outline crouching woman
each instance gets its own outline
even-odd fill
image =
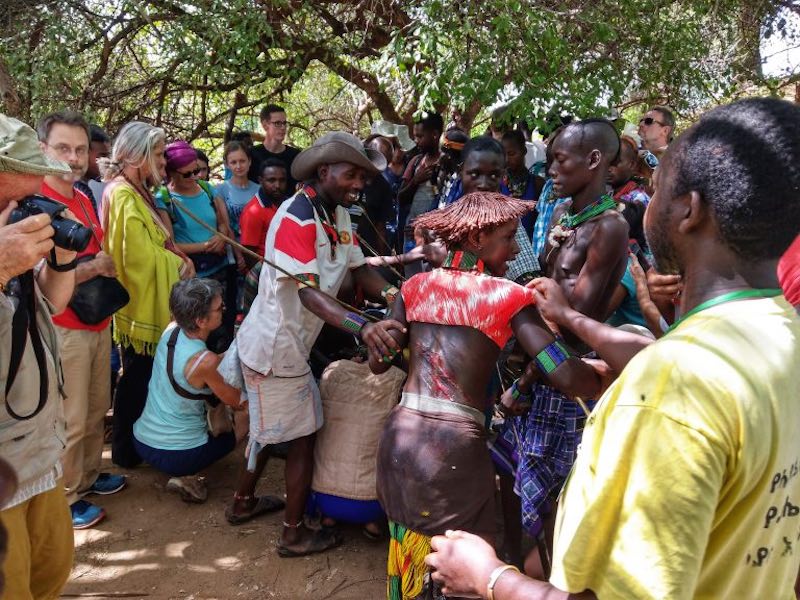
[[[226,384],[216,370],[222,356],[206,350],[206,341],[210,333],[220,326],[224,307],[221,284],[211,279],[198,278],[177,282],[171,290],[169,305],[175,323],[168,327],[158,343],[145,408],[133,428],[135,448],[143,460],[171,477],[167,485],[168,490],[178,492],[185,502],[203,502],[207,496],[207,488],[197,474],[232,451],[247,429],[246,425],[215,435],[209,435],[207,411],[220,401],[237,411],[241,409],[239,390]]]

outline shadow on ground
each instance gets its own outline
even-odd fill
[[[177,495],[165,491],[166,477],[147,467],[124,472],[111,467],[107,448],[103,460],[104,468],[129,475],[128,488],[113,496],[91,496],[86,498],[106,508],[108,517],[95,529],[74,532],[76,546],[74,568],[63,598],[234,599],[316,600],[329,599],[385,599],[385,568],[388,542],[370,542],[354,527],[344,529],[345,543],[339,548],[316,556],[292,559],[279,559],[274,547],[281,530],[283,512],[270,514],[238,527],[230,526],[223,516],[243,460],[241,447],[206,472],[209,497],[204,505],[192,505],[181,502]],[[283,494],[283,462],[272,458],[259,485],[259,493]]]

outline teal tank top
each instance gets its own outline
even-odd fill
[[[134,436],[142,443],[153,448],[165,450],[187,450],[204,445],[208,439],[205,402],[184,398],[175,392],[169,380],[166,370],[169,337],[176,325],[172,325],[165,330],[157,346],[152,374],[148,389],[146,404],[141,416],[134,424],[133,429]],[[173,369],[173,375],[178,385],[190,392],[211,395],[211,390],[195,388],[188,383],[184,374],[188,361],[195,355],[207,349],[204,341],[187,337],[181,330],[176,343]]]

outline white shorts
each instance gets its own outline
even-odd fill
[[[250,444],[256,443],[261,446],[294,440],[314,433],[322,427],[323,421],[322,403],[318,386],[311,372],[297,377],[277,377],[271,374],[266,376],[242,364],[242,370],[246,394],[249,402],[250,426]]]

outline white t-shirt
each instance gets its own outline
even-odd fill
[[[324,324],[322,320],[302,306],[299,296],[299,283],[265,263],[260,275],[258,294],[236,337],[241,363],[265,376],[271,372],[277,377],[295,377],[308,373],[310,369],[308,362],[311,348]],[[315,194],[312,188],[306,188],[280,206],[270,225],[267,235],[265,253],[267,259],[295,276],[307,276],[317,280],[319,289],[336,296],[348,271],[361,266],[367,262],[352,233],[350,216],[346,208],[337,205],[334,214],[336,232],[327,232],[306,193]]]

